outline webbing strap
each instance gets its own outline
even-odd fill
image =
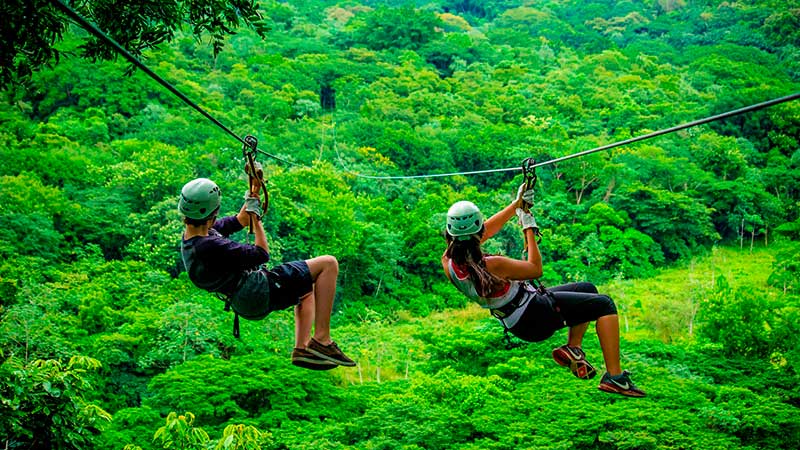
[[[240,336],[239,320],[239,316],[237,312],[233,310],[234,314],[233,329],[232,333],[234,337],[238,339]],[[227,312],[232,310],[230,297],[219,295],[218,293],[217,297],[225,302],[224,309]]]

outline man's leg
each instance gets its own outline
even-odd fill
[[[314,324],[314,339],[325,346],[331,343],[330,328],[330,319],[332,311],[336,288],[338,273],[338,261],[332,256],[326,255],[306,260],[314,283],[314,289],[312,293],[312,302],[309,309],[313,311],[311,314]]]
[[[299,304],[295,306],[295,348],[299,348],[306,349],[311,336],[311,329],[314,321],[315,305],[315,297],[313,291],[302,297]]]
[[[355,362],[344,354],[330,336],[330,321],[336,288],[338,273],[338,261],[332,256],[327,255],[311,259],[306,261],[314,284],[314,313],[313,317],[314,327],[313,337],[307,347],[308,351],[317,356],[342,366],[356,366]]]

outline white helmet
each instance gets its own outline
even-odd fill
[[[219,187],[211,180],[204,178],[198,178],[185,184],[182,189],[178,207],[181,213],[191,219],[203,219],[209,217],[220,206],[221,200],[221,195]]]
[[[458,240],[464,240],[473,235],[481,231],[484,221],[483,217],[479,209],[474,203],[467,201],[459,201],[452,205],[447,212],[447,223],[446,225],[447,233]]]

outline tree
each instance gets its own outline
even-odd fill
[[[92,373],[100,368],[100,363],[92,358],[75,356],[66,364],[56,360],[37,360],[30,363],[25,363],[14,357],[6,359],[0,366],[0,437],[0,442],[4,448],[91,448],[104,423],[111,421],[111,416],[98,406],[85,402],[84,397],[93,388],[90,382]]]
[[[613,198],[611,202],[615,209],[627,212],[635,228],[650,236],[660,244],[667,259],[675,260],[690,255],[692,250],[709,244],[719,239],[718,233],[714,230],[711,220],[712,209],[702,204],[688,195],[655,188],[636,183],[619,191],[619,195]]]
[[[140,57],[143,51],[174,40],[184,23],[190,25],[192,34],[198,39],[208,36],[215,56],[223,49],[225,35],[233,34],[235,29],[242,25],[250,26],[263,36],[268,30],[258,10],[258,5],[255,0],[236,0],[207,2],[187,0],[144,0],[133,3],[123,0],[78,2],[73,0],[67,2],[81,15],[91,22],[135,56]],[[0,25],[0,86],[27,81],[33,72],[60,59],[61,54],[57,46],[67,31],[70,21],[52,0],[9,0],[2,3],[0,14],[4,19]],[[86,37],[81,49],[81,56],[90,59],[114,59],[116,55],[113,49],[93,37]]]
[[[394,49],[404,49],[417,50],[424,45],[438,37],[437,27],[441,27],[441,20],[433,13],[416,9],[411,6],[405,6],[398,8],[381,7],[364,15],[362,26],[356,29],[355,36],[355,41],[375,50]]]

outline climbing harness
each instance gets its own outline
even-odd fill
[[[529,280],[522,283],[518,295],[506,304],[498,308],[491,309],[490,314],[499,320],[503,326],[505,347],[507,351],[522,346],[522,342],[514,342],[511,337],[510,328],[505,324],[505,319],[512,315],[516,310],[524,306],[532,299],[531,295],[536,295],[543,299],[552,310],[558,315],[559,319],[564,326],[568,325],[558,306],[554,295],[538,280]]]
[[[262,204],[262,214],[266,213],[269,202],[269,195],[266,186],[263,168],[256,159],[258,140],[253,135],[248,135],[244,138],[243,149],[243,156],[245,160],[245,172],[248,176],[248,194],[254,196],[258,196],[260,191],[264,193],[264,200]],[[233,310],[234,314],[233,331],[234,338],[240,338],[240,320],[238,312],[232,308],[232,301],[229,295],[217,294],[218,298],[225,302],[224,309],[227,312]],[[250,218],[249,234],[253,234],[254,230],[252,225],[255,213],[249,212]]]
[[[525,305],[529,301],[529,297],[524,293],[528,291],[523,287],[521,287],[520,292],[516,297],[506,304],[498,308],[492,309],[490,310],[490,314],[499,320],[503,326],[504,334],[505,349],[510,350],[522,346],[522,343],[513,341],[508,327],[505,322],[505,319],[515,312],[519,308]]]

